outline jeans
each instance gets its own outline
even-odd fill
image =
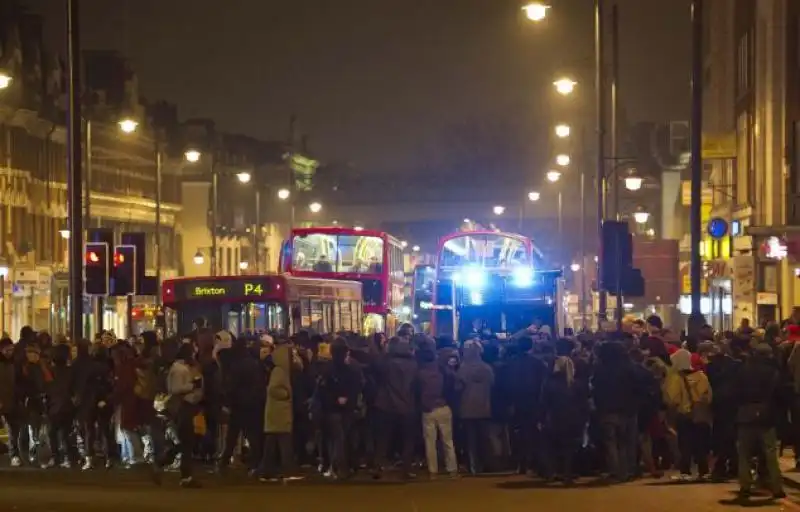
[[[193,473],[193,454],[195,442],[194,419],[197,408],[191,404],[187,403],[182,403],[177,413],[173,419],[177,433],[178,441],[178,445],[172,445],[169,449],[165,451],[163,457],[155,464],[162,467],[173,462],[179,452],[181,456],[180,463],[180,474],[182,479],[188,479],[192,477]]]
[[[81,428],[82,434],[84,438],[84,446],[85,454],[88,459],[92,459],[95,455],[95,445],[98,438],[102,440],[105,445],[105,455],[108,460],[115,460],[119,459],[117,443],[113,435],[112,417],[114,412],[108,407],[103,408],[95,408],[84,413]]]
[[[8,440],[9,456],[12,458],[20,456],[19,449],[20,424],[18,416],[13,413],[5,413],[0,414],[0,418],[6,425],[8,436]]]
[[[77,459],[77,447],[73,444],[71,436],[73,423],[73,416],[70,414],[63,414],[51,417],[48,431],[51,454],[51,458],[58,462],[70,462]]]
[[[628,415],[611,413],[602,415],[600,419],[606,453],[606,461],[610,476],[621,481],[626,480],[634,474],[637,461],[637,445],[638,439],[637,418],[635,414]]]
[[[490,419],[464,419],[464,426],[466,435],[470,472],[474,475],[484,472],[485,468],[485,463],[488,459],[487,454],[490,442],[489,433]]]
[[[750,491],[753,485],[753,481],[751,472],[753,459],[761,453],[764,455],[769,487],[772,494],[779,494],[783,492],[782,477],[778,461],[777,436],[775,428],[746,425],[739,425],[738,430],[738,451],[739,455],[738,470],[738,478],[741,491]]]
[[[377,442],[376,459],[378,469],[388,468],[390,464],[388,457],[392,442],[398,432],[402,437],[402,470],[408,475],[411,471],[415,446],[415,440],[418,427],[418,420],[415,414],[408,415],[391,413],[380,410],[375,410],[375,422]]]
[[[737,465],[738,460],[736,447],[737,437],[735,421],[735,415],[728,415],[716,414],[713,429],[713,435],[714,453],[716,457],[712,473],[716,476],[721,477],[734,476],[738,474]]]
[[[708,456],[710,452],[711,426],[705,423],[696,423],[690,418],[681,416],[677,418],[676,424],[680,457],[678,468],[681,474],[691,474],[692,462],[696,463],[698,468],[698,475],[705,476],[709,473]]]
[[[293,438],[291,433],[267,433],[264,438],[264,449],[261,472],[263,476],[272,477],[282,476],[285,477],[293,476],[297,471],[294,451]]]
[[[342,476],[348,475],[351,469],[353,447],[353,431],[354,421],[353,412],[349,412],[334,413],[328,414],[325,419],[325,423],[327,436],[327,449],[331,468],[337,475]]]
[[[437,439],[440,440],[444,451],[444,455],[446,471],[451,474],[456,474],[458,470],[456,455],[453,439],[453,432],[452,411],[448,406],[444,406],[422,414],[422,423],[426,456],[428,469],[430,474],[434,475],[438,474],[438,460]]]

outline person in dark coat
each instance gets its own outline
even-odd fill
[[[47,416],[49,423],[49,441],[52,456],[46,467],[52,467],[60,461],[62,467],[69,468],[77,458],[77,449],[73,442],[71,435],[72,428],[75,416],[75,383],[73,369],[69,364],[70,352],[69,346],[65,344],[60,344],[53,347],[53,358],[52,379],[45,387],[47,403]]]
[[[0,419],[5,423],[8,433],[8,440],[9,455],[12,467],[20,467],[21,459],[19,455],[20,413],[19,401],[17,389],[17,369],[13,361],[14,346],[12,340],[4,337],[0,342]]]
[[[559,474],[566,485],[570,485],[574,482],[573,461],[580,444],[589,413],[589,393],[587,380],[577,380],[573,360],[567,355],[561,355],[556,358],[552,373],[546,378],[543,395],[544,417],[543,425],[548,455],[546,476],[552,478]]]
[[[376,378],[375,419],[377,445],[376,450],[376,469],[375,477],[379,478],[384,470],[389,467],[388,457],[391,443],[397,433],[402,435],[402,469],[405,477],[413,477],[411,469],[418,423],[416,397],[417,364],[410,342],[394,337],[389,342],[386,354],[378,357],[375,363],[376,367],[374,373]]]
[[[768,476],[768,485],[773,497],[777,499],[784,498],[782,475],[779,467],[777,434],[776,429],[778,419],[776,405],[780,380],[780,374],[773,360],[773,350],[769,345],[761,344],[756,347],[752,356],[740,366],[735,379],[736,385],[734,394],[738,406],[736,418],[739,456],[738,468],[739,476],[739,498],[746,501],[750,496],[753,484],[752,471],[752,461],[756,455],[763,454]]]
[[[52,373],[41,357],[40,347],[34,342],[29,342],[25,349],[23,359],[17,373],[17,386],[18,394],[22,407],[22,416],[24,423],[21,423],[21,427],[28,426],[33,435],[28,441],[27,449],[30,462],[35,463],[40,455],[39,450],[40,432],[43,424],[45,413],[45,393],[46,387],[53,379]]]
[[[356,412],[359,406],[359,399],[363,385],[363,379],[358,369],[346,361],[349,350],[344,339],[337,339],[331,346],[331,364],[327,366],[325,373],[319,377],[316,393],[320,401],[326,434],[328,456],[331,464],[331,476],[335,478],[348,478],[351,472],[352,452],[352,430],[355,423]]]
[[[91,347],[89,354],[89,360],[76,378],[76,396],[80,397],[77,408],[77,414],[85,436],[86,452],[86,458],[83,469],[88,470],[94,468],[94,460],[96,439],[100,439],[105,447],[105,467],[109,468],[119,461],[119,451],[114,432],[113,416],[114,412],[113,396],[114,390],[114,380],[112,364],[107,348],[102,345],[98,344]],[[79,346],[79,355],[84,349]]]
[[[599,418],[606,449],[606,461],[611,480],[626,481],[632,476],[634,470],[630,462],[634,460],[638,434],[637,425],[637,415],[639,402],[637,372],[623,345],[617,342],[607,342],[599,347],[599,363],[595,369],[592,384],[594,401]]]
[[[516,455],[518,470],[521,474],[537,469],[543,470],[543,464],[537,464],[536,456],[540,443],[540,433],[538,425],[541,421],[543,412],[542,403],[542,390],[548,371],[546,364],[538,357],[533,354],[533,343],[530,337],[526,336],[519,339],[517,344],[518,352],[516,356],[510,360],[507,369],[509,382],[514,383],[511,387],[512,423],[512,452]]]
[[[714,420],[712,439],[715,460],[711,478],[716,481],[726,481],[738,475],[737,464],[736,431],[737,398],[735,394],[738,385],[736,380],[740,370],[741,362],[733,358],[728,350],[719,350],[711,355],[706,371],[714,397],[711,407]]]
[[[267,383],[265,379],[265,373],[258,358],[248,351],[245,338],[239,337],[234,340],[227,358],[223,359],[222,375],[223,397],[223,404],[230,414],[228,427],[222,452],[218,464],[218,469],[222,471],[227,468],[234,451],[239,435],[243,434],[249,445],[249,459],[248,464],[251,471],[256,471],[263,451],[263,422]]]
[[[464,346],[464,359],[456,374],[456,389],[459,394],[459,416],[464,424],[471,474],[482,473],[488,458],[484,448],[489,440],[489,428],[492,412],[492,392],[494,384],[494,373],[491,367],[482,360],[482,347],[478,341],[468,341]]]

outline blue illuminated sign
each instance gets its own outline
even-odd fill
[[[727,221],[721,218],[714,218],[709,221],[707,228],[707,231],[710,236],[715,239],[719,239],[725,237],[728,233],[728,225]]]

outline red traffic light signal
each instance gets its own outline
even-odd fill
[[[136,294],[137,288],[137,248],[133,245],[119,245],[115,247],[113,258],[114,266],[112,275],[113,279],[112,294],[116,296],[120,296]]]
[[[85,246],[85,271],[84,288],[86,293],[92,295],[107,295],[109,292],[109,246],[104,242],[88,242]]]

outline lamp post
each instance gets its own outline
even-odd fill
[[[547,17],[547,12],[550,6],[541,2],[531,2],[524,6],[523,10],[525,13],[527,18],[532,21],[537,22],[543,21]]]
[[[67,0],[66,4],[68,80],[68,141],[67,145],[68,169],[67,194],[68,198],[71,235],[69,242],[69,282],[70,332],[73,342],[78,342],[83,336],[83,226],[82,217],[83,213],[82,182],[82,160],[81,135],[82,123],[80,93],[81,51],[79,24],[79,0]]]

